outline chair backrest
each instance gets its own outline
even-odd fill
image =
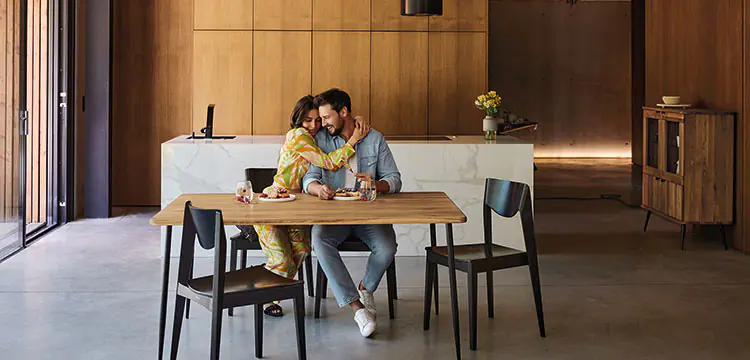
[[[485,251],[490,255],[490,247],[492,243],[492,222],[491,217],[493,212],[505,218],[510,218],[521,212],[521,220],[527,252],[536,252],[531,194],[529,185],[522,183],[499,179],[487,178],[485,185],[484,208],[483,214],[484,218]]]
[[[183,224],[190,223],[193,231],[188,231],[192,242],[197,235],[199,244],[206,250],[213,249],[216,245],[218,241],[225,241],[225,235],[223,229],[223,218],[220,210],[195,208],[189,200],[186,204]]]
[[[273,184],[277,169],[263,168],[245,168],[245,179],[252,182],[253,192],[257,193],[261,193],[265,188]]]
[[[489,178],[486,180],[485,189],[484,204],[501,216],[508,218],[515,216],[522,208],[525,204],[526,196],[530,193],[530,188],[527,184],[504,180]]]
[[[224,274],[226,266],[226,239],[222,214],[220,210],[210,209],[201,209],[193,206],[190,200],[185,205],[183,223],[183,231],[177,280],[181,284],[186,284],[193,273],[193,268],[196,236],[201,247],[205,249],[214,249],[214,266],[212,287],[213,291],[213,305],[221,309],[221,295],[224,290]]]

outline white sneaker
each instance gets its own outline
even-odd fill
[[[367,309],[360,309],[355,313],[354,318],[355,322],[358,324],[361,335],[366,338],[372,335],[377,329],[377,324],[374,317],[372,315]]]
[[[374,318],[376,318],[377,310],[376,312],[375,300],[373,294],[367,290],[361,290],[357,289],[361,301],[363,305],[367,308]]]

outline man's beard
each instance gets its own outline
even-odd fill
[[[339,128],[338,129],[333,126],[329,127],[328,126],[328,131],[331,136],[338,136],[342,133],[343,129],[343,126]]]

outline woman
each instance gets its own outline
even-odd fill
[[[357,119],[354,133],[344,146],[328,154],[324,153],[315,143],[314,137],[321,127],[321,121],[312,96],[308,95],[298,101],[291,115],[291,130],[287,133],[285,142],[281,149],[277,172],[272,185],[264,190],[265,195],[274,196],[280,188],[291,192],[300,191],[302,187],[302,179],[311,164],[329,170],[339,170],[355,153],[354,146],[370,132],[370,126]],[[310,253],[310,237],[309,226],[282,226],[254,225],[262,248],[267,257],[266,268],[279,275],[293,279],[305,259]],[[277,317],[284,315],[281,308],[276,302],[264,306],[264,314]]]

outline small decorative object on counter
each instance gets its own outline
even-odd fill
[[[497,121],[494,115],[496,114],[502,99],[495,91],[489,91],[487,94],[479,95],[475,101],[475,106],[479,109],[484,111],[486,116],[483,121],[483,130],[485,134],[485,140],[495,140],[497,131]]]

